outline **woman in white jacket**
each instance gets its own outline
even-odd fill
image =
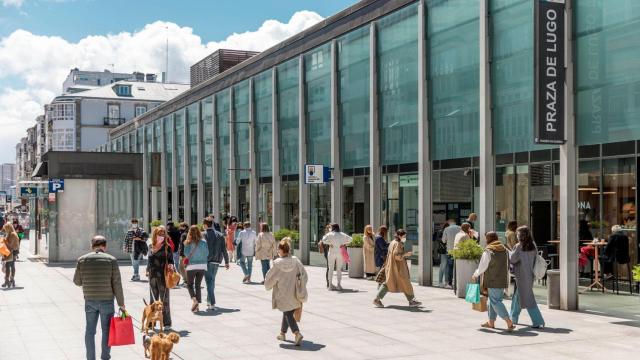
[[[267,223],[261,223],[260,228],[260,233],[258,234],[255,246],[255,255],[256,259],[260,261],[262,267],[263,279],[266,279],[266,275],[270,268],[270,261],[276,257],[277,253],[277,247],[276,242],[274,236],[270,231],[269,227]]]
[[[303,337],[299,330],[297,323],[294,317],[296,310],[301,311],[302,303],[306,301],[307,293],[306,286],[308,278],[305,268],[302,264],[296,257],[290,256],[290,247],[289,238],[285,238],[278,244],[278,255],[281,257],[275,260],[273,266],[267,274],[264,285],[267,290],[273,289],[272,294],[272,307],[283,312],[282,324],[280,333],[276,338],[281,341],[286,340],[286,333],[290,327],[295,337],[295,345],[300,347]]]

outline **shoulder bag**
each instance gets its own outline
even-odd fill
[[[183,259],[183,263],[185,267],[186,268],[189,264],[190,260],[189,260],[191,256],[192,256],[195,251],[197,247],[197,246],[192,245],[193,247],[193,248],[189,254],[188,256]]]
[[[166,240],[165,243],[165,265],[164,269],[165,285],[168,290],[176,286],[180,280],[180,276],[173,267],[169,266],[168,259],[169,254],[167,249],[168,247]]]

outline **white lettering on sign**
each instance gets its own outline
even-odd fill
[[[590,210],[591,208],[591,206],[589,202],[587,201],[579,201],[578,204],[578,209],[583,210]]]
[[[558,74],[557,63],[558,29],[556,21],[558,15],[554,9],[548,9],[545,13],[546,20],[545,45],[546,50],[549,56],[545,56],[545,73],[546,77],[551,78],[551,81],[547,82],[546,86],[545,97],[546,103],[545,107],[547,111],[544,118],[546,122],[545,127],[547,132],[555,132],[558,130],[556,125],[557,121],[557,113],[556,104],[558,92],[558,87],[555,78]]]

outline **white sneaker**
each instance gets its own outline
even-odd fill
[[[281,341],[285,341],[286,339],[286,335],[284,334],[280,334],[277,336],[277,340]]]
[[[295,346],[301,346],[303,338],[303,336],[299,331],[296,335],[295,333]]]

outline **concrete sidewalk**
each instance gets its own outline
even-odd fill
[[[485,314],[472,311],[470,305],[452,295],[451,291],[434,288],[415,287],[417,297],[425,304],[421,309],[408,308],[402,294],[390,294],[384,299],[385,309],[374,308],[371,303],[377,286],[371,281],[343,278],[344,292],[328,292],[324,287],[324,268],[309,267],[309,302],[305,307],[300,328],[305,337],[304,345],[298,349],[290,342],[280,343],[275,338],[279,331],[281,313],[271,310],[271,295],[259,284],[243,285],[240,268],[233,264],[229,272],[222,269],[218,272],[216,296],[220,310],[210,313],[192,314],[189,309],[190,301],[186,289],[171,290],[173,328],[182,334],[181,342],[176,345],[174,359],[463,359],[510,359],[540,357],[551,359],[615,359],[632,358],[637,352],[635,339],[640,339],[640,322],[589,314],[542,309],[548,328],[540,331],[520,325],[512,335],[500,330],[479,329],[479,324],[487,319]],[[84,359],[84,313],[82,291],[71,282],[75,264],[49,266],[39,262],[21,261],[17,263],[16,289],[0,291],[0,359]],[[148,284],[144,282],[129,282],[132,273],[131,266],[121,265],[127,309],[139,320],[143,306],[142,298],[148,295]],[[138,337],[136,346],[112,348],[112,359],[143,359],[143,350]],[[254,265],[253,281],[262,280],[258,261]],[[524,311],[520,321],[529,323],[528,317]],[[95,339],[99,349],[99,333]],[[504,329],[504,322],[496,323]]]

